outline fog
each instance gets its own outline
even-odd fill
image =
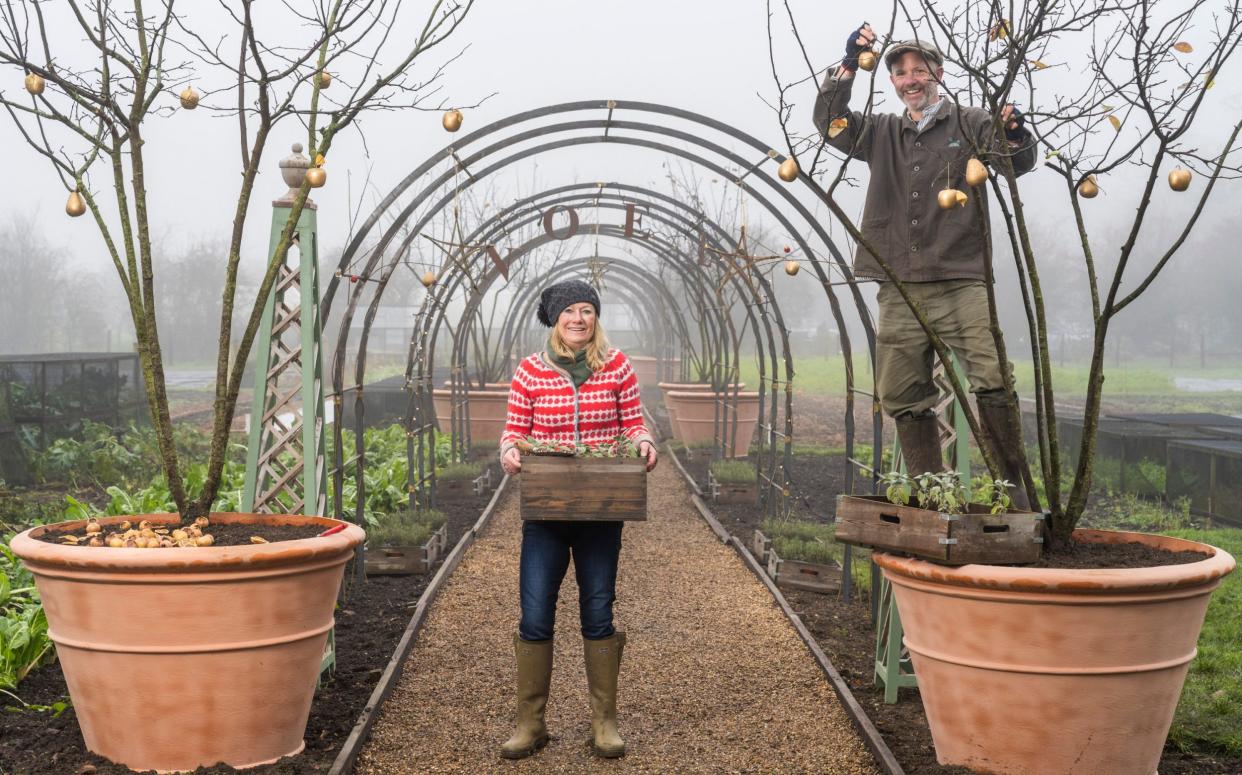
[[[440,127],[440,106],[467,105],[465,129],[473,130],[522,110],[574,100],[637,100],[676,106],[728,123],[786,152],[777,116],[764,2],[637,2],[604,5],[577,2],[503,3],[479,2],[452,42],[419,68],[432,68],[454,57],[424,112],[376,113],[340,139],[331,154],[328,186],[315,191],[325,272],[331,272],[356,220],[423,160],[451,139]],[[68,219],[62,212],[66,191],[6,119],[0,122],[10,182],[0,190],[0,353],[132,349],[133,331],[119,284],[91,218]],[[211,362],[239,170],[235,119],[200,109],[152,119],[147,138],[162,336],[171,365],[189,367]],[[1146,295],[1120,315],[1112,332],[1118,360],[1158,359],[1190,366],[1218,358],[1242,358],[1242,307],[1235,298],[1242,285],[1236,222],[1242,182],[1222,181],[1188,242]],[[777,248],[790,239],[763,212],[725,184],[649,150],[596,145],[536,158],[495,178],[486,196],[503,204],[517,195],[575,181],[618,181],[669,190],[667,177],[697,174],[705,202]],[[1054,340],[1067,360],[1086,356],[1091,321],[1081,256],[1060,177],[1038,168],[1020,181],[1043,271]],[[271,141],[250,214],[237,322],[244,322],[267,250],[270,199],[284,192],[275,163],[305,136],[290,123]],[[1085,206],[1102,275],[1108,275],[1132,219],[1142,169],[1122,169],[1102,181],[1103,194]],[[864,4],[847,17],[838,3],[791,2],[815,68],[839,60],[845,35],[866,17],[876,24],[892,12],[886,4]],[[1242,68],[1236,58],[1217,77],[1192,139],[1212,156],[1242,112]],[[1138,279],[1171,242],[1195,202],[1195,196],[1171,197],[1166,188],[1147,220],[1129,276]],[[824,294],[808,271],[794,278],[772,275],[789,327],[807,333],[831,322]],[[1022,342],[1026,328],[1008,249],[996,240],[1002,318],[1011,340]],[[782,77],[799,78],[800,57],[783,18],[776,18],[773,44]],[[1050,86],[1081,78],[1082,41],[1067,41],[1047,75]],[[411,273],[388,291],[383,304],[401,309],[419,304],[423,290]],[[808,83],[793,92],[794,116],[808,132],[814,87]],[[879,110],[896,110],[890,85],[876,72]],[[605,317],[616,330],[637,325],[613,304]],[[21,89],[21,75],[5,71],[6,94]],[[853,252],[838,224],[829,229],[845,254]],[[842,197],[858,216],[861,188]],[[624,245],[606,240],[601,252],[625,255]],[[414,262],[434,267],[435,251],[424,250]],[[596,246],[583,239],[570,255],[584,255]],[[830,215],[817,205],[814,213],[827,224]],[[91,185],[105,188],[101,167]],[[198,10],[185,6],[191,22]]]

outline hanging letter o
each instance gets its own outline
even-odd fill
[[[565,240],[577,234],[579,225],[579,219],[575,209],[564,205],[559,205],[546,211],[543,218],[543,224],[546,234],[558,240]],[[567,213],[569,218],[569,223],[567,227],[558,233],[553,224],[553,218],[558,211],[563,211]]]

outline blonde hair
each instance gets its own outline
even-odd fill
[[[593,334],[586,346],[586,360],[592,371],[599,371],[606,363],[611,347],[601,321],[596,317]],[[563,358],[571,358],[575,357],[575,351],[564,341],[557,328],[553,327],[549,339],[549,346],[554,354]]]

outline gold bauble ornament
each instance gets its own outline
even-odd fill
[[[1096,197],[1099,191],[1094,175],[1090,175],[1082,182],[1078,188],[1079,196],[1086,199],[1090,199]]]
[[[332,77],[330,73],[326,71],[320,71],[318,74],[318,85],[321,90],[324,90],[330,88],[332,81]]]
[[[87,208],[84,200],[76,190],[71,192],[65,206],[65,212],[72,217],[78,217],[84,214]]]
[[[964,207],[969,197],[963,192],[958,189],[947,188],[940,191],[937,198],[939,207],[943,210],[948,210],[956,206],[960,207]]]
[[[199,93],[192,87],[188,86],[179,94],[180,103],[183,108],[187,110],[193,110],[198,106],[200,98]]]
[[[780,179],[786,182],[792,182],[797,179],[800,171],[798,164],[793,158],[788,158],[780,164],[778,170],[778,175]]]
[[[1175,191],[1181,192],[1187,190],[1190,184],[1192,177],[1192,173],[1188,170],[1177,167],[1169,173],[1168,180],[1170,187]]]
[[[788,276],[796,276],[800,270],[800,263],[796,260],[791,259],[784,262],[784,270]]]
[[[451,109],[444,113],[442,119],[442,125],[445,130],[451,132],[455,132],[459,130],[463,121],[463,114],[458,109]]]
[[[437,279],[435,273],[431,271],[428,271],[422,275],[421,280],[422,284],[426,287],[429,288],[436,283]]]
[[[988,179],[988,171],[984,164],[976,158],[972,158],[968,160],[966,167],[966,181],[969,186],[976,187],[984,184]]]
[[[307,169],[305,177],[311,188],[318,188],[323,186],[326,182],[326,171],[319,167],[312,167]]]
[[[874,70],[877,64],[878,59],[875,53],[870,50],[864,50],[858,54],[858,65],[860,69],[870,72]]]
[[[42,76],[32,73],[25,76],[24,83],[25,88],[31,95],[39,95],[44,92],[46,84],[45,80]]]

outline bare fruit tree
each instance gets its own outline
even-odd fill
[[[280,265],[284,263],[313,179],[322,184],[322,177],[308,174],[291,208],[238,342],[233,341],[237,278],[251,197],[270,137],[279,126],[300,125],[313,166],[321,169],[335,142],[365,114],[389,110],[437,109],[440,76],[456,56],[441,57],[438,64],[422,68],[419,61],[453,35],[470,12],[474,0],[430,0],[420,3],[389,0],[315,0],[311,2],[190,4],[68,0],[61,7],[28,0],[0,7],[0,59],[15,84],[23,74],[25,90],[0,89],[0,102],[31,149],[44,157],[69,193],[69,215],[91,214],[125,292],[135,330],[151,414],[170,491],[184,518],[208,513],[215,498],[243,373]],[[147,137],[155,135],[152,124],[193,108],[232,122],[239,139],[239,183],[225,262],[217,357],[212,440],[207,477],[201,492],[191,501],[173,440],[157,320],[151,229],[158,203],[147,194]]]
[[[1212,102],[1214,79],[1242,43],[1242,8],[1236,0],[1177,2],[1150,0],[988,3],[897,0],[889,17],[876,27],[878,60],[896,39],[915,39],[934,43],[945,56],[946,75],[941,85],[948,98],[983,109],[998,117],[1006,103],[1020,104],[1043,161],[1040,176],[1057,175],[1073,213],[1074,227],[1055,234],[1056,244],[1035,244],[1030,226],[1031,208],[1044,208],[1048,201],[1024,202],[1009,155],[994,152],[1003,143],[1003,127],[997,117],[987,147],[972,147],[973,156],[990,162],[990,178],[970,192],[977,228],[985,235],[1001,223],[1015,264],[1028,326],[1034,372],[1041,470],[1054,542],[1066,543],[1085,508],[1090,489],[1105,370],[1105,344],[1111,323],[1165,270],[1198,222],[1219,181],[1240,173],[1237,142],[1242,123],[1207,123],[1202,110]],[[951,362],[947,348],[894,273],[889,258],[877,252],[842,205],[839,195],[851,186],[853,153],[837,154],[822,136],[852,130],[837,119],[818,129],[810,127],[810,105],[796,105],[790,98],[820,84],[826,70],[835,69],[845,41],[828,43],[800,28],[789,0],[768,4],[776,98],[772,102],[792,157],[817,184],[818,195],[854,241],[872,253],[922,325],[942,361]],[[1047,309],[1051,301],[1041,291],[1042,255],[1075,243],[1091,303],[1093,348],[1086,388],[1083,432],[1075,470],[1063,478],[1063,450],[1058,442]],[[1120,177],[1127,171],[1139,183],[1111,191],[1114,212],[1133,209],[1121,244],[1105,244],[1091,233],[1084,211],[1112,173]],[[1168,239],[1144,227],[1161,198],[1192,196],[1195,204]],[[1009,391],[1013,380],[997,317],[991,250],[984,250],[991,322]],[[888,88],[881,63],[873,82],[860,72],[868,90],[854,99],[866,121],[874,111],[876,94]],[[788,41],[801,56],[796,78],[780,71],[777,53]],[[946,370],[975,437],[982,442],[965,390],[952,369]],[[989,187],[1000,209],[999,218],[988,218],[982,201]],[[985,443],[979,443],[994,477],[998,468]],[[1034,504],[1036,492],[1028,469],[1025,483]]]

